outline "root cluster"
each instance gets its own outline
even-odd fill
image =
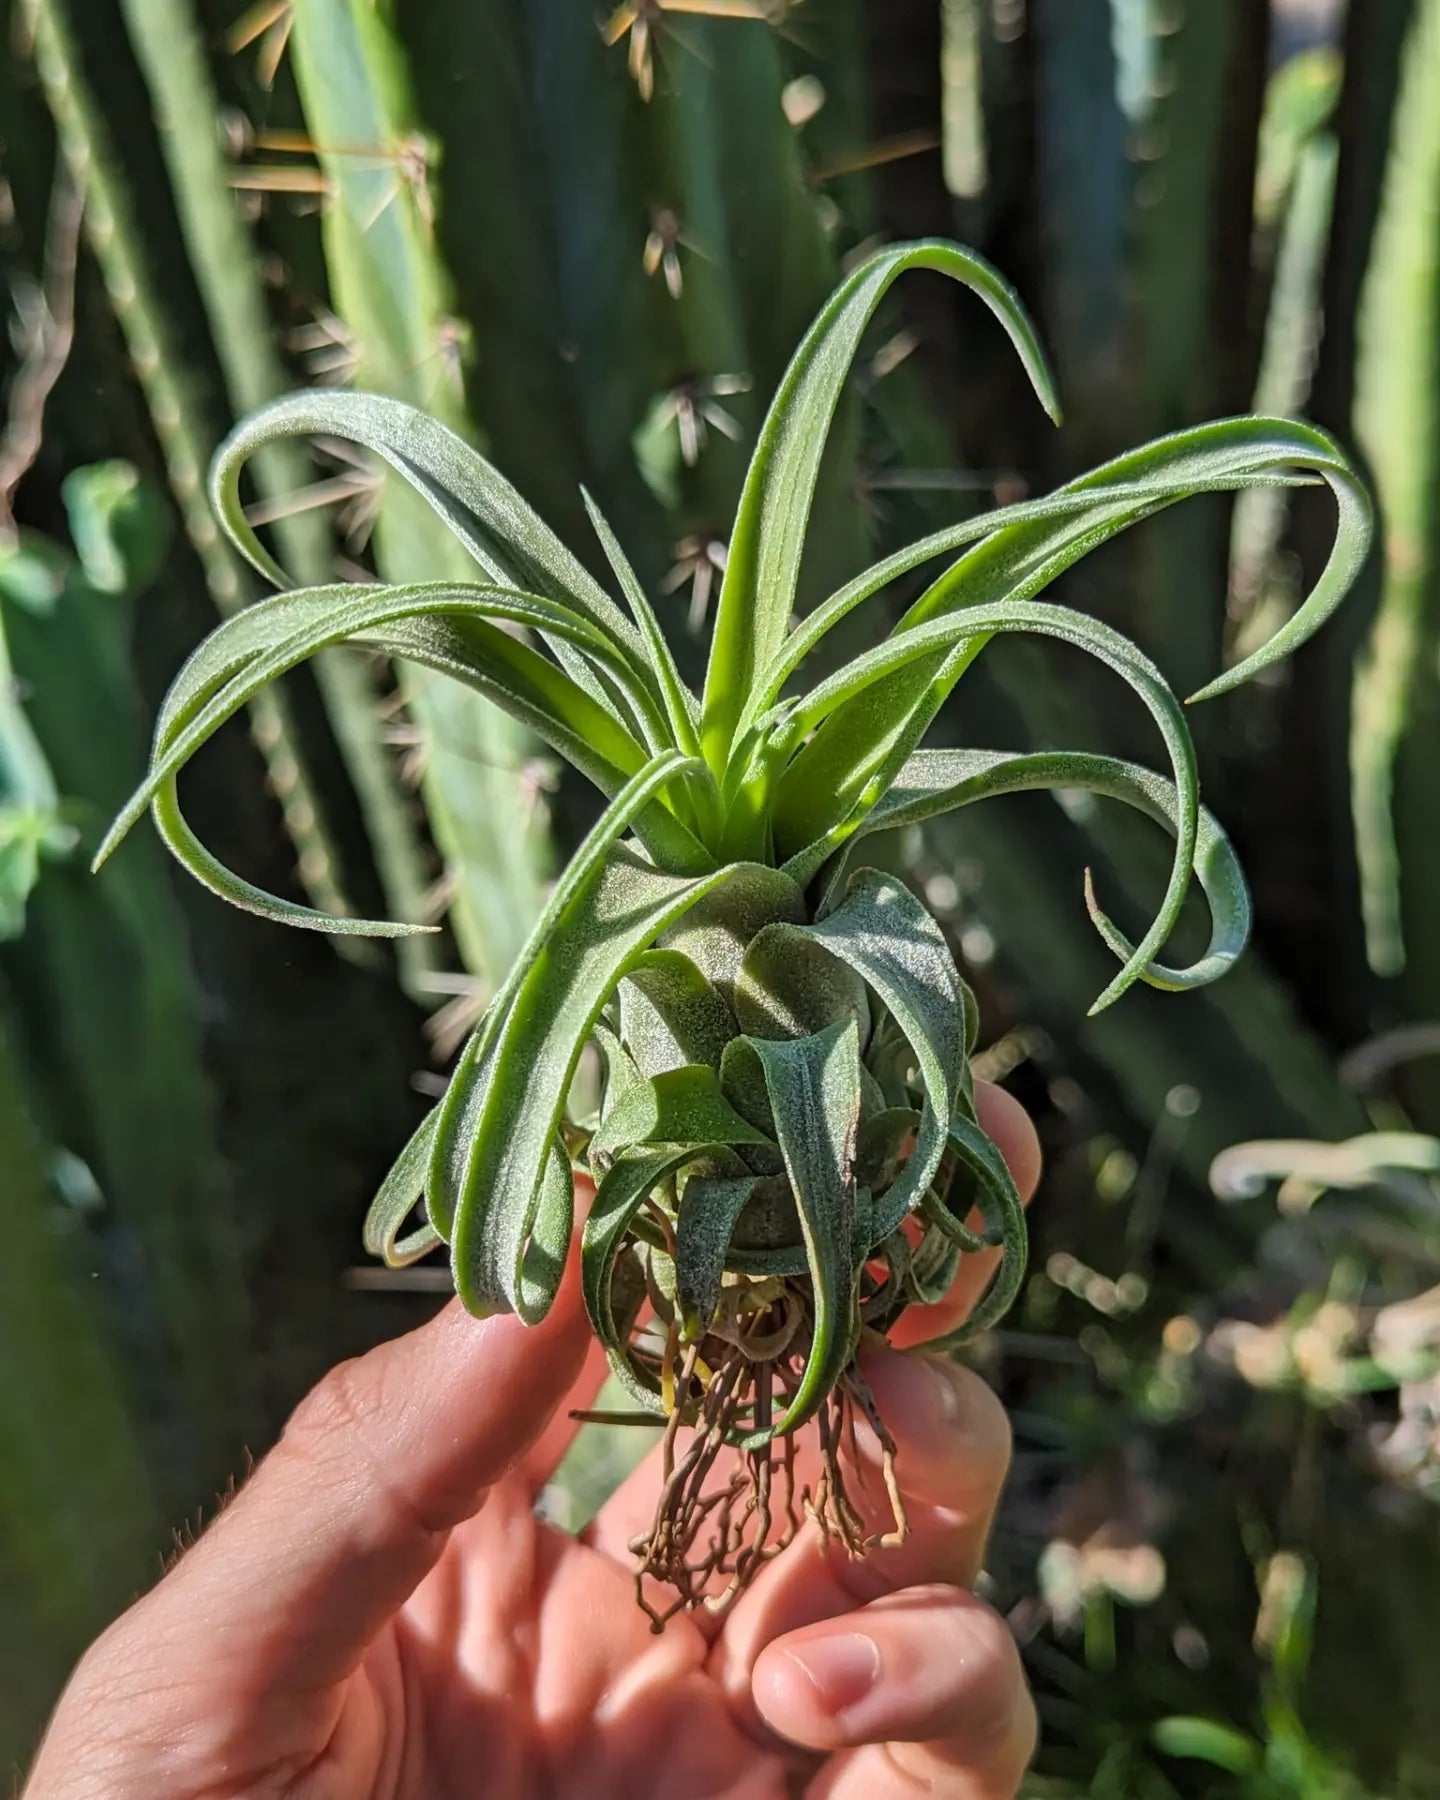
[[[723,1615],[763,1566],[791,1544],[806,1517],[852,1558],[905,1541],[909,1527],[895,1469],[895,1445],[855,1364],[826,1397],[813,1424],[799,1434],[769,1435],[775,1420],[784,1416],[801,1383],[810,1336],[805,1296],[792,1285],[772,1282],[727,1286],[719,1312],[705,1338],[682,1344],[676,1325],[651,1325],[638,1334],[632,1349],[637,1366],[651,1368],[666,1404],[661,1484],[652,1527],[633,1541],[637,1599],[657,1631],[677,1612],[699,1608]],[[861,1455],[856,1433],[857,1415],[862,1415],[879,1444],[884,1500],[867,1509],[863,1504],[875,1470]]]

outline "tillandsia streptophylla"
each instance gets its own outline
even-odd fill
[[[598,510],[589,512],[628,615],[477,452],[417,411],[376,396],[318,391],[281,400],[240,426],[216,457],[213,503],[233,543],[282,590],[286,583],[240,509],[240,473],[251,454],[279,438],[322,436],[363,446],[424,498],[475,559],[476,581],[285,590],[222,624],[190,657],[161,708],[148,777],[106,839],[101,861],[147,808],[179,861],[221,897],[275,919],[328,932],[401,935],[415,926],[330,918],[257,889],[221,865],[190,831],[176,796],[179,770],[257,690],[325,647],[346,640],[447,674],[506,708],[597,785],[610,803],[556,883],[525,947],[459,1058],[446,1093],[403,1151],[371,1207],[364,1240],[394,1266],[448,1244],[457,1290],[470,1310],[544,1318],[570,1255],[577,1171],[596,1186],[579,1247],[585,1304],[618,1378],[664,1430],[668,1480],[639,1567],[671,1587],[676,1606],[723,1605],[793,1530],[800,1505],[857,1555],[867,1542],[844,1475],[857,1413],[889,1444],[857,1364],[857,1346],[948,1288],[964,1255],[999,1247],[999,1267],[966,1332],[996,1321],[1017,1293],[1026,1251],[1021,1201],[1002,1159],[975,1119],[970,1070],[977,1010],[939,925],[900,879],[854,863],[860,839],[995,795],[1038,786],[1088,789],[1147,812],[1174,836],[1172,873],[1153,925],[1132,945],[1085,890],[1092,920],[1120,963],[1096,1010],[1138,982],[1185,990],[1221,976],[1247,941],[1250,901],[1231,845],[1198,800],[1195,758],[1181,706],[1152,662],[1110,627],[1037,597],[1059,574],[1113,535],[1195,493],[1326,482],[1339,506],[1335,545],[1314,589],[1271,641],[1192,698],[1233,689],[1307,638],[1343,598],[1370,541],[1368,498],[1334,441],[1312,426],[1267,416],[1229,419],[1161,438],[1037,499],[966,519],[882,560],[792,623],[807,522],[826,438],[866,325],[899,274],[934,269],[974,289],[1007,331],[1043,407],[1058,417],[1051,378],[1030,321],[997,272],[965,249],[933,240],[883,249],[847,277],[802,340],[761,429],[734,525],[702,697],[683,685],[649,600]],[[1099,657],[1135,691],[1160,729],[1170,776],[1098,754],[920,748],[944,699],[997,633],[1055,637]],[[936,573],[896,625],[836,671],[807,684],[805,662],[835,626],[900,578],[930,565]],[[1194,875],[1212,911],[1209,950],[1187,968],[1157,961]],[[566,1116],[578,1058],[597,1044],[606,1074],[597,1118]],[[814,1421],[822,1475],[796,1498],[794,1437]],[[906,1529],[892,1469],[893,1534]]]

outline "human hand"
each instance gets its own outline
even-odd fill
[[[507,1316],[476,1323],[454,1303],[428,1325],[332,1371],[306,1399],[249,1484],[170,1574],[96,1641],[63,1694],[27,1785],[24,1800],[510,1800],[780,1800],[896,1800],[923,1793],[955,1800],[1010,1800],[1034,1747],[1034,1716],[1014,1644],[1000,1619],[971,1593],[1010,1454],[1008,1424],[997,1399],[975,1375],[941,1360],[880,1349],[866,1355],[866,1375],[893,1438],[912,1531],[906,1544],[851,1563],[807,1526],[720,1621],[678,1616],[656,1637],[634,1599],[628,1542],[654,1515],[658,1462],[650,1455],[578,1540],[537,1519],[532,1504],[574,1433],[561,1404],[586,1405],[604,1373],[571,1274],[549,1319],[532,1329]],[[1013,1099],[981,1084],[979,1113],[1028,1199],[1039,1175],[1039,1151],[1031,1124]],[[985,1258],[971,1257],[944,1303],[906,1314],[895,1342],[912,1346],[955,1326],[985,1286]]]

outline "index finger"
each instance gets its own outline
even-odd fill
[[[533,1445],[580,1372],[589,1334],[573,1275],[544,1323],[530,1328],[509,1314],[476,1321],[454,1300],[428,1324],[331,1371],[300,1405],[282,1436],[245,1488],[172,1572],[111,1634],[110,1651],[121,1651],[131,1630],[175,1657],[192,1692],[245,1670],[248,1693],[257,1698],[323,1690],[351,1674],[372,1639],[438,1559],[451,1529],[478,1510],[487,1489]]]

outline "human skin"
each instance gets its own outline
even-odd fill
[[[809,1526],[763,1571],[723,1621],[677,1616],[656,1636],[634,1598],[628,1541],[654,1514],[658,1461],[652,1453],[577,1539],[536,1518],[533,1502],[574,1434],[566,1409],[587,1404],[604,1374],[571,1273],[549,1318],[532,1329],[507,1316],[476,1322],[454,1303],[424,1327],[333,1370],[303,1402],[246,1487],[169,1574],[104,1633],[79,1664],[55,1711],[22,1800],[573,1800],[906,1800],[1011,1800],[1035,1746],[1034,1713],[1014,1645],[1000,1618],[971,1592],[1009,1459],[1009,1427],[998,1400],[976,1375],[935,1357],[878,1347],[864,1353],[865,1371],[895,1443],[911,1527],[907,1543],[851,1563]],[[981,1083],[978,1111],[1028,1199],[1039,1176],[1039,1151],[1029,1119],[1010,1097]],[[893,1341],[909,1348],[954,1326],[984,1289],[986,1258],[972,1257],[944,1303],[907,1314]],[[878,1468],[878,1448],[862,1428],[860,1452]]]

